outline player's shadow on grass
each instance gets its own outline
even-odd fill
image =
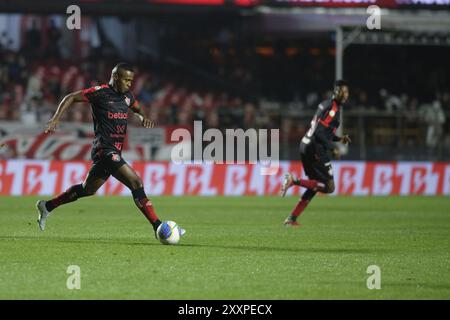
[[[177,245],[177,247],[210,248],[221,249],[268,252],[288,252],[299,253],[303,252],[310,253],[348,254],[370,254],[386,252],[386,249],[366,248],[325,248],[309,247],[305,246],[296,248],[274,247],[249,245],[224,245],[196,244],[182,243]],[[28,236],[0,236],[0,240],[23,240],[44,241],[66,243],[83,243],[95,245],[117,245],[140,246],[158,246],[162,245],[159,241],[149,238],[148,242],[136,241],[129,239],[122,239],[88,238],[71,238],[54,236],[56,237]]]
[[[244,251],[274,251],[281,252],[279,251],[290,252],[295,252],[299,253],[303,252],[312,253],[321,253],[340,254],[344,253],[349,254],[369,254],[385,252],[387,250],[383,250],[371,248],[357,248],[353,249],[349,248],[328,248],[306,247],[291,248],[279,247],[258,246],[250,245],[249,246],[243,245],[239,246],[231,245],[219,245],[197,244],[180,244],[177,246],[190,247],[199,247],[219,249],[246,250]]]
[[[79,238],[57,237],[53,237],[31,236],[0,236],[0,240],[22,240],[45,241],[51,242],[70,243],[82,243],[100,245],[106,244],[111,245],[138,245],[142,246],[155,245],[162,245],[159,241],[151,239],[147,242],[141,242],[125,239],[118,239],[110,238],[112,239],[96,238]]]

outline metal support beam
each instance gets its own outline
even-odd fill
[[[362,30],[360,27],[355,28],[351,32],[346,35],[341,25],[336,28],[336,47],[335,70],[335,80],[343,79],[344,75],[343,64],[344,56],[344,52],[347,47],[358,37]],[[341,110],[340,117],[340,125],[337,131],[338,137],[343,135],[344,116],[343,118],[344,110]],[[344,154],[348,153],[348,145],[339,144],[340,153]]]

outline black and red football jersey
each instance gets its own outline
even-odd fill
[[[117,92],[108,84],[96,86],[83,90],[82,92],[87,101],[91,104],[94,127],[95,138],[93,144],[94,149],[98,151],[107,153],[113,151],[120,153],[126,136],[128,117],[128,108],[137,108],[137,102],[131,92],[121,93]]]
[[[339,139],[335,134],[336,131],[340,124],[340,112],[341,106],[333,98],[320,103],[316,112],[311,122],[311,126],[303,138],[301,142],[302,145],[308,145],[312,143],[316,143],[322,145],[326,151],[334,148],[332,141],[338,141]]]

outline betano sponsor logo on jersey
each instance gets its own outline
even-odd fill
[[[108,119],[127,119],[128,117],[128,113],[116,112],[112,112],[108,111],[108,115],[107,113]]]

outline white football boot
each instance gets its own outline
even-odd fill
[[[287,173],[284,178],[282,186],[280,191],[280,195],[283,197],[285,196],[288,189],[294,185],[294,177],[291,173]]]
[[[36,207],[39,213],[38,219],[37,221],[39,225],[40,230],[43,231],[45,230],[45,225],[47,217],[51,214],[50,213],[46,208],[45,203],[46,205],[46,201],[44,200],[40,200],[36,203]]]
[[[180,236],[183,236],[186,232],[186,230],[178,226],[179,230]]]

